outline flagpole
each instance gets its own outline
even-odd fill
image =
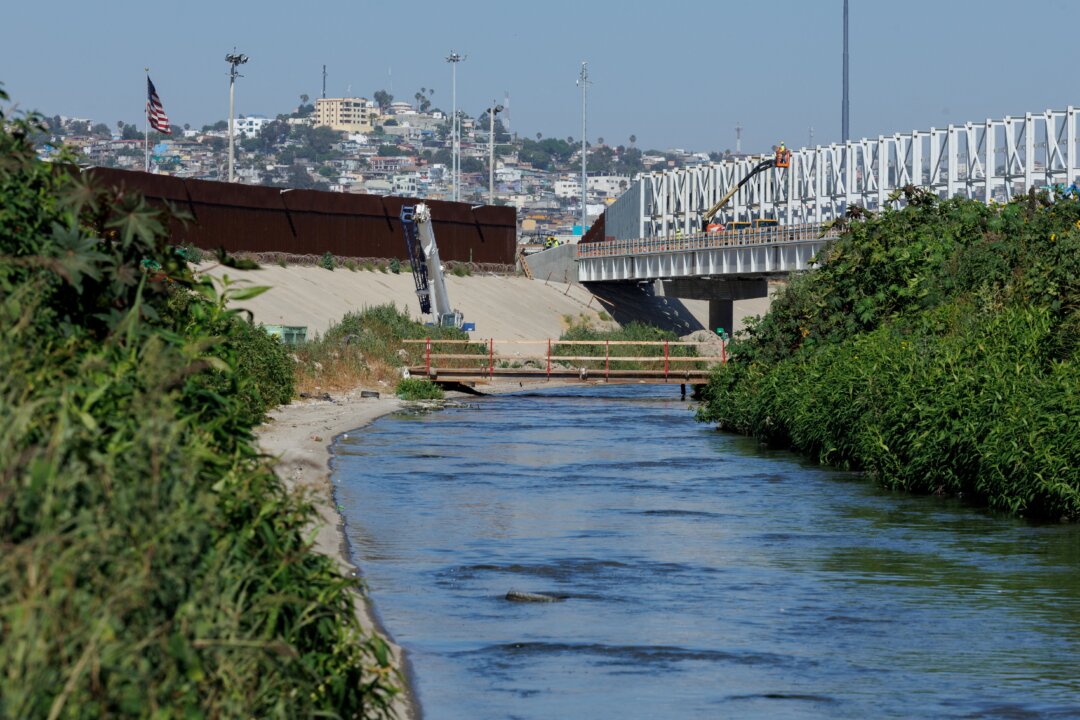
[[[148,140],[149,118],[149,114],[148,110],[144,110],[144,171],[149,173],[149,151]],[[144,70],[146,74],[147,82],[147,89],[149,86],[149,80],[148,76],[149,68],[145,66]],[[147,104],[149,101],[149,96],[147,96]]]

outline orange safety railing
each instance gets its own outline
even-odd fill
[[[583,380],[643,380],[653,379],[671,382],[704,381],[711,367],[728,361],[725,341],[719,339],[720,355],[698,355],[697,348],[714,345],[717,341],[554,340],[443,340],[427,338],[420,340],[402,340],[404,344],[423,345],[424,365],[411,367],[409,371],[433,378],[484,378],[491,380],[497,376],[530,377],[544,379],[577,377]],[[559,352],[559,347],[603,347],[603,354],[564,354]],[[540,346],[540,352],[506,352],[506,346]],[[465,352],[433,352],[434,345],[464,346]],[[612,347],[632,348],[637,354],[612,355]],[[656,354],[643,354],[654,348]]]

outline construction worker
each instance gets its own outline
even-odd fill
[[[777,165],[782,167],[788,164],[787,158],[788,154],[785,143],[782,140],[776,151],[776,161]]]

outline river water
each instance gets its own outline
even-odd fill
[[[971,510],[953,501],[888,493],[860,477],[806,464],[791,454],[761,449],[756,442],[699,424],[673,388],[624,386],[498,397],[426,415],[392,415],[337,441],[334,477],[354,558],[363,570],[381,620],[411,658],[419,699],[428,720],[506,718],[1080,718],[1080,527],[1036,526]],[[566,596],[558,603],[513,603],[504,598],[509,589]]]

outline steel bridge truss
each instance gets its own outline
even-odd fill
[[[961,196],[979,200],[1004,202],[1031,189],[1061,183],[1068,185],[1078,181],[1077,108],[1065,109],[913,132],[792,151],[790,167],[761,173],[740,190],[717,216],[722,223],[772,218],[784,224],[820,223],[842,216],[848,206],[859,205],[874,211],[890,204],[899,207],[903,200],[889,200],[891,194],[907,185],[923,186],[942,198]],[[747,158],[691,168],[642,174],[634,186],[619,200],[639,205],[640,238],[699,232],[702,213],[750,171],[759,158]]]

